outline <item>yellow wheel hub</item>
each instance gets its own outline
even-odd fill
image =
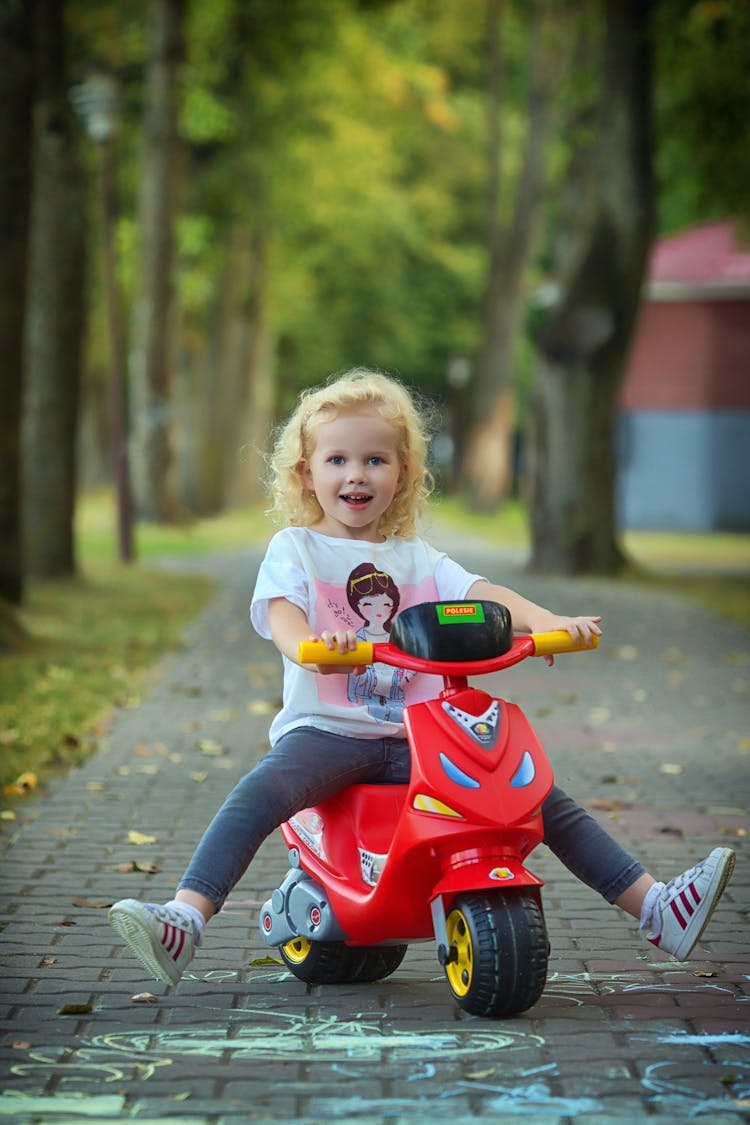
[[[298,964],[302,964],[308,956],[311,946],[311,941],[303,937],[299,937],[284,944],[282,948],[285,956],[289,961]]]
[[[471,986],[473,971],[473,954],[472,943],[468,925],[464,914],[458,909],[454,909],[447,916],[446,923],[449,947],[455,947],[457,954],[456,958],[448,963],[445,967],[448,982],[455,996],[462,997],[467,995]]]

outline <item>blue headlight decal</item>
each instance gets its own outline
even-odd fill
[[[466,788],[480,788],[480,782],[468,775],[452,762],[442,751],[439,755],[441,764],[448,777],[453,781],[459,785]]]
[[[510,783],[511,787],[518,788],[524,787],[530,784],[534,780],[536,771],[533,759],[529,751],[525,751],[522,758],[519,766]]]

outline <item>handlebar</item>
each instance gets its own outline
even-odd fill
[[[358,642],[354,649],[341,654],[337,649],[329,650],[323,641],[300,641],[298,656],[301,664],[321,664],[345,666],[367,665],[377,662],[416,671],[435,674],[467,676],[484,674],[509,667],[529,657],[591,651],[599,646],[599,636],[592,635],[588,644],[572,638],[566,630],[516,636],[508,652],[492,658],[475,661],[450,662],[426,660],[404,652],[391,643]]]

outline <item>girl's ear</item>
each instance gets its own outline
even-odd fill
[[[304,459],[299,462],[298,470],[304,487],[313,492],[314,490],[312,475],[308,462]]]

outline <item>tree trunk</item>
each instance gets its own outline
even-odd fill
[[[604,36],[596,167],[593,182],[593,223],[583,214],[576,232],[579,240],[568,247],[568,276],[562,279],[557,303],[537,337],[538,356],[531,417],[531,488],[532,570],[545,571],[613,573],[623,562],[615,532],[615,426],[618,392],[636,319],[652,230],[653,194],[651,152],[649,0],[602,0]]]
[[[33,43],[34,1],[0,5],[0,107],[0,251],[0,442],[0,597],[12,603],[20,603],[24,587],[21,539],[20,460],[21,406],[23,374],[23,329],[25,310],[30,197],[31,193],[31,152],[33,89]]]
[[[133,480],[138,514],[147,520],[168,521],[176,517],[177,511],[172,473],[171,431],[171,355],[170,332],[175,222],[180,159],[177,129],[178,74],[183,55],[184,0],[152,0],[144,128],[145,148],[141,181],[139,218],[140,264],[139,289],[135,305],[131,349],[133,409]]]
[[[232,507],[258,502],[264,496],[265,456],[269,449],[274,402],[273,367],[273,342],[268,311],[267,258],[266,236],[261,228],[256,228],[248,247],[245,283],[246,297],[236,311],[240,319],[236,328],[242,339],[237,358],[240,363],[234,374],[239,380],[235,417],[238,423],[235,430],[236,442],[225,465],[226,501]]]
[[[550,35],[548,4],[535,0],[532,10],[531,47],[528,104],[528,123],[521,168],[515,189],[515,200],[511,221],[504,223],[501,216],[502,152],[500,121],[502,93],[501,0],[488,0],[488,32],[490,52],[489,113],[489,262],[484,307],[484,330],[474,395],[474,417],[462,475],[470,505],[483,510],[495,509],[509,493],[512,480],[514,393],[514,354],[522,308],[524,275],[533,249],[544,189],[547,142],[551,117],[551,98],[560,52],[559,42]]]
[[[25,332],[26,378],[24,396],[23,446],[24,548],[26,573],[42,578],[72,574],[75,570],[73,523],[76,485],[76,447],[84,309],[85,210],[82,174],[77,155],[73,117],[67,93],[64,51],[63,6],[58,0],[38,0],[36,27],[37,91],[34,115],[34,150],[29,282]]]

